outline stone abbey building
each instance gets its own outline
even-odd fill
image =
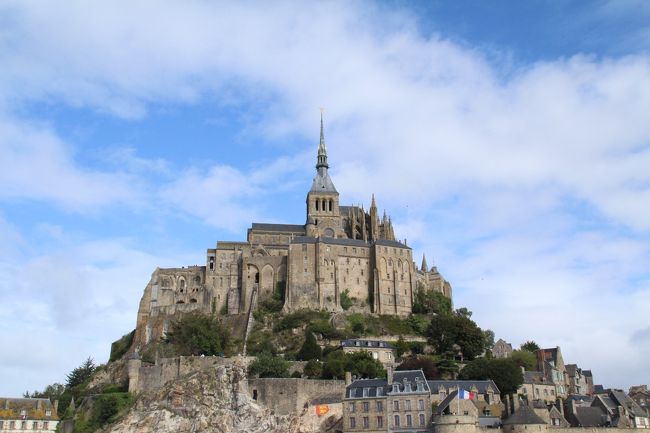
[[[330,177],[321,116],[320,142],[318,149],[315,177],[306,197],[306,224],[281,224],[253,223],[244,242],[218,241],[215,249],[207,249],[206,265],[155,270],[146,288],[139,307],[137,333],[136,339],[145,344],[166,332],[167,318],[179,313],[197,310],[207,312],[226,312],[230,315],[252,312],[260,299],[272,296],[277,287],[285,287],[285,311],[305,309],[341,311],[341,297],[346,296],[353,301],[352,311],[389,315],[407,315],[411,313],[414,293],[419,286],[439,291],[451,299],[451,286],[434,267],[428,268],[424,259],[420,270],[415,265],[410,246],[396,239],[391,220],[385,213],[380,218],[373,194],[369,212],[358,206],[344,206],[339,203],[339,194]]]

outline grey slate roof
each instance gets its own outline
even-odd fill
[[[287,224],[261,223],[252,223],[252,230],[266,231],[277,232],[305,233],[305,228],[303,225]]]
[[[598,407],[576,407],[575,417],[580,427],[598,427],[606,425],[608,421],[607,415]]]
[[[539,417],[529,406],[525,404],[521,404],[519,408],[508,418],[502,423],[505,425],[520,425],[543,424],[547,423]]]
[[[374,340],[352,339],[346,339],[341,342],[341,347],[368,347],[385,348],[392,349],[392,346],[387,342],[379,340]]]
[[[495,394],[501,393],[495,383],[491,380],[429,380],[428,383],[429,387],[433,393],[437,393],[439,386],[443,386],[446,390],[459,388],[470,392],[473,386],[475,386],[480,394],[486,393],[489,385],[492,388]]]
[[[524,383],[529,384],[533,384],[546,383],[545,377],[543,373],[538,371],[525,371],[524,374]]]
[[[445,410],[457,396],[458,392],[459,391],[455,390],[450,393],[439,403],[434,412],[436,415],[440,415],[444,413]]]
[[[387,379],[360,379],[356,380],[346,387],[345,398],[362,398],[384,396],[393,392],[393,385],[397,384],[400,393],[405,392],[405,383],[411,383],[411,393],[428,393],[429,391],[425,377],[422,370],[407,370],[403,371],[395,371],[393,375],[393,383],[389,384]],[[424,391],[417,392],[416,379],[424,384]]]
[[[315,177],[314,177],[310,192],[315,192],[320,193],[324,192],[333,193],[338,193],[326,169],[319,169]]]
[[[400,242],[396,241],[381,239],[376,241],[376,245],[384,246],[399,247],[397,248],[411,249],[411,248],[404,244]]]
[[[632,398],[628,396],[625,392],[617,390],[612,390],[610,394],[615,403],[618,402],[618,405],[625,407],[630,413],[636,417],[643,417],[648,416],[638,405]]]

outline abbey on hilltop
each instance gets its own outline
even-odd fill
[[[260,300],[272,296],[276,289],[285,288],[284,311],[304,309],[341,311],[342,296],[353,301],[349,310],[386,315],[406,315],[411,314],[414,294],[418,287],[436,290],[451,298],[451,286],[434,267],[428,269],[425,258],[419,270],[414,263],[411,250],[406,243],[396,239],[391,219],[384,214],[380,219],[373,194],[369,212],[358,206],[342,206],[339,202],[339,194],[330,178],[322,116],[315,177],[306,198],[306,224],[279,224],[255,223],[248,229],[246,242],[218,241],[215,249],[207,249],[206,265],[155,270],[142,298],[139,309],[136,339],[145,344],[165,334],[168,324],[166,319],[176,314],[195,310],[235,314],[252,312]]]

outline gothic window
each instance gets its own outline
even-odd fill
[[[183,293],[185,289],[185,281],[184,279],[180,279],[179,284],[180,292]]]
[[[332,209],[332,201],[330,198],[329,203],[329,210],[331,213]]]
[[[319,205],[320,201],[318,200],[316,200],[315,205],[315,210],[318,211],[319,209]]]
[[[322,210],[325,211],[327,210],[326,205],[326,201],[324,198],[322,201]]]

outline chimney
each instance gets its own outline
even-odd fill
[[[58,409],[59,401],[60,400],[56,399],[53,404],[53,414],[57,416],[58,416]]]
[[[346,371],[345,374],[345,382],[346,386],[351,384],[352,382],[352,376],[350,371]]]
[[[519,409],[520,403],[519,396],[516,394],[511,394],[511,397],[513,402],[512,407],[513,413]]]
[[[37,401],[37,405],[36,409],[40,411],[41,409],[42,411],[42,400],[38,399]]]
[[[387,381],[390,386],[393,382],[393,370],[392,366],[388,366],[386,369],[387,373]]]

